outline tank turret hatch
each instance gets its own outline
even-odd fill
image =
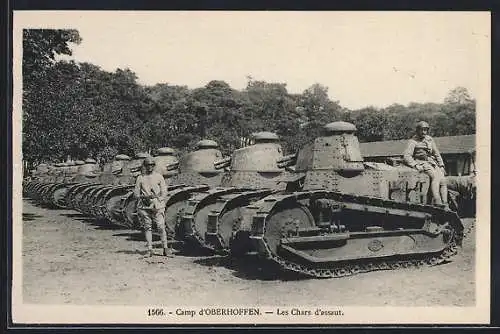
[[[110,179],[106,177],[111,174],[117,175],[121,173],[123,168],[124,167],[129,164],[131,160],[132,160],[130,156],[123,154],[118,154],[117,156],[116,154],[114,161],[110,162],[110,163],[105,165],[104,167],[104,171],[103,175],[104,175],[106,179],[101,182],[104,183],[111,183]]]
[[[140,174],[143,164],[144,159],[148,158],[152,158],[152,156],[148,153],[144,152],[140,152],[136,154],[135,154],[134,158],[125,166],[122,169],[122,175],[128,177],[128,175],[136,176]],[[129,182],[127,181],[122,181],[125,182]]]
[[[205,139],[200,141],[196,144],[197,149],[203,149],[218,148],[218,144],[216,141],[212,140]]]
[[[267,143],[278,142],[279,140],[279,136],[276,134],[272,132],[263,131],[265,132],[258,132],[253,134],[252,136],[256,144],[259,143]]]
[[[169,171],[168,166],[178,164],[178,159],[175,154],[175,149],[168,147],[163,147],[156,150],[157,155],[154,158],[156,165],[154,169],[157,172],[162,175],[166,178],[170,177],[176,174],[178,172],[176,171],[173,172]]]
[[[128,161],[132,159],[127,155],[123,154],[119,154],[115,156],[115,160],[120,161]]]
[[[80,166],[77,173],[88,177],[95,177],[97,176],[96,172],[98,172],[99,168],[96,161],[92,158],[88,158],[87,160],[86,158],[84,165]],[[111,162],[106,165],[107,166],[111,166],[112,164]],[[105,171],[109,171],[109,169]]]
[[[173,155],[175,154],[175,150],[173,148],[167,147],[161,147],[163,148],[159,148],[156,153],[160,156],[169,155]]]
[[[148,157],[151,157],[151,155],[145,152],[140,152],[135,155],[134,159],[144,159]]]
[[[324,130],[325,134],[330,135],[345,133],[353,133],[357,131],[357,130],[354,124],[342,121],[339,121],[335,122],[329,123],[324,126]]]

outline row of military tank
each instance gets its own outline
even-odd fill
[[[434,205],[430,202],[428,177],[410,168],[379,163],[367,163],[361,158],[355,125],[344,122],[335,122],[324,125],[324,133],[294,154],[285,156],[276,134],[268,132],[255,133],[253,145],[235,150],[231,157],[223,158],[216,142],[209,140],[200,140],[196,150],[187,154],[178,160],[171,148],[159,149],[155,157],[157,171],[165,177],[169,189],[165,212],[166,226],[171,236],[184,242],[184,247],[201,247],[215,253],[222,253],[237,256],[251,254],[283,270],[296,272],[315,277],[339,277],[375,270],[394,269],[410,266],[434,265],[449,261],[455,255],[463,237],[463,225],[455,212]],[[135,179],[147,154],[138,154],[133,158],[120,154],[101,171],[93,159],[52,166],[39,165],[31,180],[24,183],[24,195],[44,203],[72,209],[128,228],[141,229],[136,213],[136,201],[132,194]]]

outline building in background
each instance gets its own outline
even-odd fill
[[[474,174],[475,170],[475,155],[476,151],[475,140],[475,135],[464,135],[460,136],[433,137],[444,161],[447,175],[452,176],[465,176]],[[393,165],[401,164],[403,159],[403,153],[408,143],[407,139],[402,140],[360,143],[360,150],[365,161],[378,162],[384,162]]]
[[[445,164],[447,184],[457,212],[462,217],[475,217],[476,211],[476,184],[475,177],[476,173],[475,160],[476,149],[475,142],[475,135],[464,135],[460,136],[433,137]],[[404,164],[403,159],[403,153],[407,146],[408,140],[403,140],[360,143],[360,150],[365,161],[370,162],[384,162],[394,166]]]

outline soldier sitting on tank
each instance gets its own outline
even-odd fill
[[[425,172],[430,178],[431,182],[431,192],[436,205],[448,208],[447,187],[445,177],[445,169],[443,160],[433,138],[428,135],[429,129],[429,124],[424,121],[419,121],[416,126],[416,135],[408,141],[408,145],[403,154],[404,161],[407,165],[416,169],[421,172]]]
[[[155,163],[154,158],[148,157],[143,162],[143,167],[141,170],[141,175],[137,176],[134,192],[134,196],[138,199],[137,208],[138,217],[144,228],[148,252],[149,257],[153,256],[152,227],[152,222],[154,222],[159,230],[161,235],[161,239],[163,246],[163,256],[172,256],[168,248],[164,214],[165,210],[165,201],[167,194],[167,188],[166,183],[162,175],[154,171]]]

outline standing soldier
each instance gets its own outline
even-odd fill
[[[153,256],[152,227],[152,222],[154,222],[160,231],[161,235],[161,239],[163,246],[163,256],[171,256],[167,243],[167,236],[164,219],[165,203],[167,192],[166,183],[163,176],[153,171],[156,163],[152,157],[147,157],[143,162],[143,167],[141,171],[141,175],[137,176],[134,192],[134,196],[138,199],[137,208],[138,216],[140,221],[144,227],[149,257]]]
[[[428,135],[429,129],[429,124],[424,121],[419,121],[416,126],[416,135],[410,139],[407,147],[403,155],[405,163],[409,166],[416,169],[421,172],[425,172],[430,178],[431,182],[431,190],[434,201],[436,205],[448,208],[447,187],[445,177],[445,169],[443,160],[437,147],[432,137]]]

